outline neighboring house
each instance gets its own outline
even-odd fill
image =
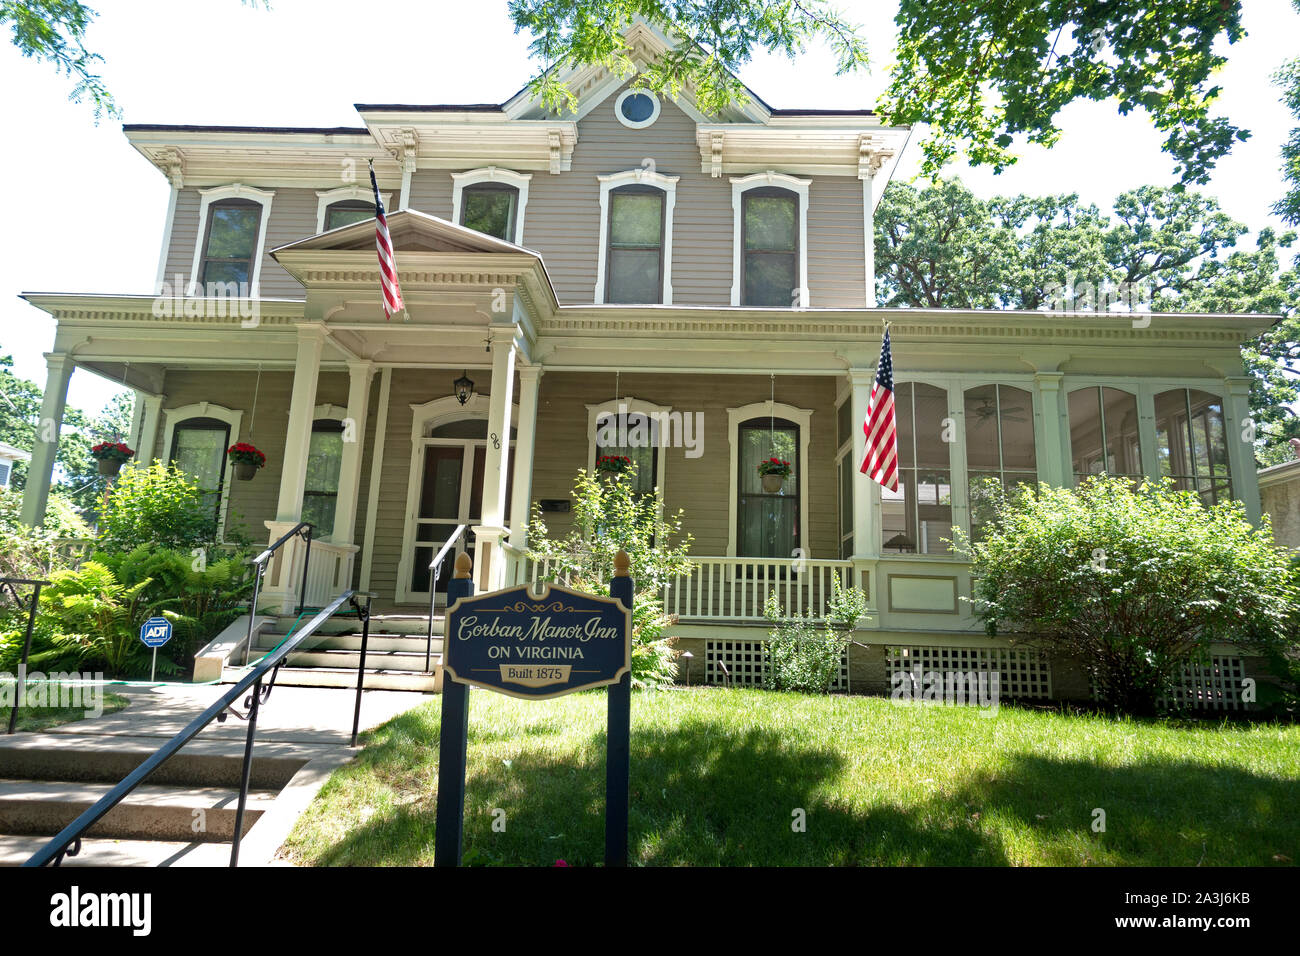
[[[1296,459],[1259,470],[1257,479],[1259,487],[1263,512],[1271,517],[1273,531],[1276,543],[1280,546],[1300,551],[1300,448],[1296,448]]]
[[[1169,475],[1210,501],[1235,495],[1257,521],[1261,511],[1250,445],[1241,441],[1251,385],[1238,346],[1271,325],[1270,316],[1161,314],[1148,323],[1116,315],[874,308],[873,211],[908,136],[865,110],[773,109],[758,97],[718,117],[632,89],[596,66],[569,74],[582,103],[577,115],[551,116],[525,90],[501,105],[360,105],[361,128],[316,129],[127,125],[126,137],[173,185],[158,266],[159,295],[28,294],[27,300],[57,319],[43,414],[58,420],[74,365],[129,384],[139,396],[130,438],[141,460],[176,460],[210,487],[218,516],[274,540],[306,516],[318,526],[308,598],[318,603],[353,581],[391,607],[428,608],[431,558],[459,522],[471,525],[476,584],[481,590],[526,579],[526,518],[535,503],[560,532],[576,470],[594,466],[601,421],[650,422],[655,447],[605,447],[637,459],[644,488],[659,485],[670,512],[682,508],[694,537],[693,570],[665,598],[700,679],[756,680],[764,594],[775,586],[790,609],[823,612],[834,574],[867,590],[871,609],[848,667],[854,689],[884,689],[897,669],[1001,666],[1004,690],[1025,697],[1086,695],[1078,674],[984,636],[969,612],[970,571],[947,547],[951,525],[979,529],[970,487],[983,477],[1071,484],[1082,474]],[[903,486],[891,495],[857,473],[883,321],[892,323]],[[386,205],[408,314],[383,319],[366,161],[373,161]],[[252,481],[235,481],[224,450],[237,440],[257,444],[269,463]],[[24,514],[43,514],[54,448],[36,448]],[[794,474],[776,494],[764,490],[755,466],[774,452],[793,462]],[[627,38],[642,64],[667,47],[656,31],[637,25]],[[289,564],[271,575],[269,591],[287,607],[296,600],[297,575]]]
[[[32,455],[26,451],[0,442],[0,488],[6,489],[10,487],[14,464],[18,461],[31,461]]]

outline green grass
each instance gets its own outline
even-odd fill
[[[1279,865],[1300,857],[1300,726],[1131,720],[1004,707],[991,718],[972,708],[894,704],[884,698],[820,697],[713,688],[633,695],[630,840],[633,863],[658,865]],[[538,703],[474,690],[471,705],[465,829],[466,863],[598,865],[603,855],[605,694],[596,691]],[[285,848],[293,860],[304,865],[413,865],[433,862],[440,702],[434,699],[377,728],[356,760],[337,771],[299,821]],[[796,808],[806,810],[807,832],[791,831]],[[505,810],[505,832],[493,832],[493,809]],[[1105,832],[1093,832],[1094,808],[1105,810]]]
[[[85,707],[56,707],[42,706],[34,707],[25,705],[19,709],[16,730],[20,731],[39,732],[67,723],[87,719]],[[128,698],[119,694],[105,693],[103,697],[103,714],[108,715],[124,708],[130,703]],[[7,728],[11,707],[0,708],[0,734]]]

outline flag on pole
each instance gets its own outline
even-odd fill
[[[376,240],[384,310],[387,320],[391,320],[392,313],[403,311],[405,307],[396,270],[394,254],[383,205],[378,188],[372,161],[369,170],[374,195],[376,222]]]
[[[863,429],[866,438],[864,458],[859,470],[890,491],[898,491],[898,454],[893,375],[889,331],[886,325],[876,372]]]

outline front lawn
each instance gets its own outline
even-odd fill
[[[975,708],[894,704],[883,698],[829,697],[705,688],[633,695],[630,839],[632,862],[655,865],[1280,865],[1300,858],[1300,726],[1149,722],[1002,707],[992,718]],[[466,863],[598,865],[603,858],[604,692],[589,692],[543,702],[525,701],[472,691],[465,828]],[[298,823],[284,851],[303,865],[413,865],[433,862],[440,699],[434,699],[377,728],[356,760],[336,772]],[[806,812],[806,832],[793,832],[798,809]],[[1093,832],[1098,811],[1104,811],[1105,832]]]

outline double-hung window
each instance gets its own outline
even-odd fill
[[[665,217],[665,192],[653,186],[629,185],[612,190],[609,195],[606,277],[608,284],[605,301],[611,303],[650,304],[661,303],[663,292]]]

